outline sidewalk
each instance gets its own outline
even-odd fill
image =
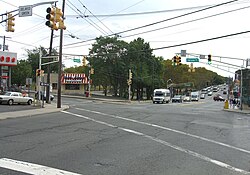
[[[244,114],[250,114],[250,110],[240,110],[240,109],[236,107],[234,108],[224,109],[224,111],[232,112]]]
[[[8,112],[1,113],[0,118],[0,120],[12,118],[23,117],[27,116],[32,117],[30,116],[36,115],[50,113],[57,112],[68,109],[70,107],[66,105],[62,105],[61,108],[57,108],[56,104],[46,104],[46,102],[43,108],[37,106],[32,109],[20,111]]]

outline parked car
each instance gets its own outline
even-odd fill
[[[13,105],[14,103],[21,104],[26,104],[31,105],[33,101],[33,98],[26,96],[19,92],[6,92],[5,94],[1,95],[0,96],[0,104],[5,103],[10,104],[8,105]]]
[[[181,103],[183,102],[182,96],[180,95],[175,95],[172,99],[172,103],[178,102]]]
[[[40,100],[46,100],[46,92],[40,91]],[[50,94],[50,101],[53,101],[54,97],[54,95]],[[36,92],[35,97],[37,99],[39,99],[38,92]]]
[[[225,99],[219,94],[218,94],[213,97],[214,101],[225,101]]]

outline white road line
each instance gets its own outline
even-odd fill
[[[149,123],[136,120],[122,117],[114,115],[102,113],[101,112],[88,110],[86,109],[76,108],[74,109],[81,110],[97,114],[107,116],[114,118],[120,119],[132,122],[149,126],[158,128],[169,131],[184,135],[198,139],[212,143],[233,149],[249,154],[250,154],[250,151],[237,147],[227,144],[213,140],[209,139],[199,136],[191,134],[181,131],[173,129],[158,125]]]
[[[240,173],[249,175],[250,173],[250,172],[237,168],[225,163],[208,157],[192,151],[172,144],[163,140],[150,136],[140,132],[134,130],[128,129],[110,124],[105,122],[93,119],[92,118],[77,114],[66,111],[60,111],[62,112],[71,115],[81,118],[83,118],[94,122],[108,126],[114,128],[118,129],[140,136],[147,138],[156,142],[172,148],[179,151],[183,152],[190,155],[208,162],[229,170]]]
[[[49,167],[27,162],[21,161],[5,158],[1,158],[0,161],[0,167],[7,169],[8,169],[12,170],[29,174],[38,175],[81,175],[79,174],[70,172],[62,170]]]

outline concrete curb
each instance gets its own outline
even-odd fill
[[[57,112],[65,110],[69,108],[69,106],[65,105],[64,104],[61,108],[57,108],[56,105],[50,104],[46,104],[44,108],[38,108],[27,110],[11,112],[7,112],[1,113],[0,120],[9,119],[9,118],[26,117],[30,117],[36,115],[42,114],[49,113]]]
[[[223,109],[224,111],[237,113],[246,114],[250,114],[250,111],[246,110],[242,110],[242,111],[239,109]]]

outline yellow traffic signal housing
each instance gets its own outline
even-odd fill
[[[55,12],[56,12],[55,8],[48,7],[46,11],[48,14],[46,16],[47,22],[46,20],[46,24],[45,22],[46,26],[50,27],[52,30],[58,30],[58,28],[56,24],[55,16]]]
[[[176,59],[177,65],[181,65],[181,57],[180,56],[176,56]]]
[[[91,74],[94,74],[94,68],[91,68],[90,71]]]
[[[9,32],[13,32],[16,30],[14,29],[15,23],[14,24],[15,18],[14,17],[10,12],[7,17],[8,18],[7,21],[7,30],[5,31]]]
[[[41,70],[40,69],[36,69],[36,76],[41,76]]]
[[[63,12],[60,10],[62,9],[56,8],[55,15],[55,21],[59,23],[58,28],[61,29],[65,30],[66,28],[65,24],[64,26]]]
[[[83,62],[83,66],[86,66],[87,65],[86,61],[86,57],[83,57],[82,64]]]

